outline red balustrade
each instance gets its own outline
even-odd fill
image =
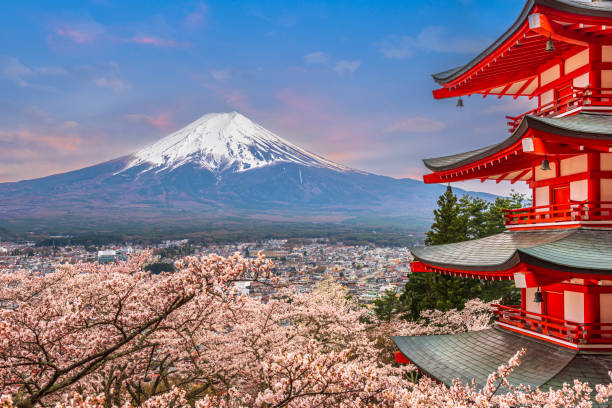
[[[545,315],[526,311],[517,306],[494,305],[497,321],[521,329],[533,332],[535,334],[544,335],[575,344],[595,344],[608,345],[612,344],[612,323],[582,323],[574,322]]]
[[[584,201],[582,202],[571,202],[566,204],[546,205],[515,209],[511,209],[503,210],[503,214],[506,221],[506,226],[573,221],[612,221],[612,201],[602,201],[598,202]]]
[[[516,117],[506,116],[508,120],[509,132],[513,133],[519,125],[524,116],[528,115],[539,116],[555,116],[581,107],[598,106],[608,106],[612,111],[612,88],[598,88],[586,87],[584,88],[571,86],[571,92],[565,95],[561,96],[550,102]]]

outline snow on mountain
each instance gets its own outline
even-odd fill
[[[345,172],[351,169],[309,152],[285,140],[236,112],[230,113],[214,113],[208,114],[151,145],[133,154],[133,158],[122,172],[134,167],[141,166],[146,168],[141,172],[171,170],[189,163],[216,173],[227,171],[238,173],[279,163],[295,163],[306,166],[322,168]]]

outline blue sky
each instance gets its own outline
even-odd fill
[[[272,1],[80,1],[3,2],[0,24],[0,182],[31,178],[79,168],[127,154],[210,112],[238,111],[287,139],[325,157],[362,170],[397,177],[420,177],[425,171],[420,158],[456,153],[492,144],[507,137],[504,115],[528,111],[531,101],[471,96],[462,110],[455,108],[456,100],[434,101],[430,91],[436,87],[429,74],[465,63],[495,39],[518,17],[523,1],[354,1],[312,2]],[[509,188],[505,185],[470,183],[467,187],[494,191]]]

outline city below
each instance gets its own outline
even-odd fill
[[[260,251],[274,263],[274,272],[280,283],[271,286],[261,282],[236,282],[236,289],[241,293],[265,300],[279,290],[291,287],[302,293],[308,293],[321,281],[330,277],[347,288],[350,294],[364,304],[370,303],[388,291],[401,292],[410,272],[411,254],[407,247],[384,247],[345,245],[341,243],[331,243],[325,238],[284,240],[272,239],[261,242],[241,242],[224,245],[196,245],[187,240],[167,240],[160,244],[145,245],[125,244],[94,246],[75,245],[71,246],[37,246],[35,242],[23,241],[0,241],[0,271],[26,270],[44,272],[51,272],[56,265],[65,263],[94,262],[104,263],[119,262],[131,255],[151,250],[153,255],[148,269],[153,273],[166,270],[172,270],[174,261],[186,255],[203,256],[214,254],[229,256],[237,252],[246,257],[256,257]]]

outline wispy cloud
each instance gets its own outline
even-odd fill
[[[262,71],[261,67],[257,68],[253,69],[227,68],[219,69],[213,69],[209,70],[210,76],[217,81],[223,81],[228,80],[233,78],[246,79],[253,79],[256,75]]]
[[[165,111],[150,115],[144,114],[130,114],[124,115],[125,119],[136,122],[145,123],[152,127],[159,129],[166,130],[171,129],[174,125],[172,119],[172,115],[170,111]]]
[[[188,43],[166,38],[156,35],[144,34],[126,35],[116,34],[117,28],[110,27],[91,21],[70,23],[64,22],[57,24],[52,30],[51,34],[47,37],[47,41],[52,45],[56,43],[83,46],[103,42],[106,44],[113,43],[117,44],[122,43],[165,48],[185,48],[190,47]]]
[[[360,66],[362,62],[356,61],[340,60],[335,64],[333,68],[334,72],[341,76],[354,73]]]
[[[26,87],[30,85],[26,79],[35,75],[35,73],[29,68],[23,64],[16,58],[8,58],[3,64],[1,70],[2,73],[5,78],[16,83],[18,85],[22,87]]]
[[[217,92],[221,99],[230,107],[241,112],[248,112],[252,111],[252,107],[246,94],[242,90],[232,89],[222,89]]]
[[[189,28],[195,28],[203,23],[208,12],[208,8],[205,3],[201,3],[196,6],[195,10],[188,14],[185,18],[185,25]]]
[[[214,70],[211,70],[210,73],[213,78],[218,81],[221,81],[229,79],[231,75],[231,70],[227,69],[218,69]]]
[[[132,43],[142,45],[152,46],[164,48],[185,48],[189,47],[189,44],[184,42],[179,42],[172,40],[167,39],[153,36],[136,36],[124,39],[121,41],[128,43]]]
[[[443,122],[422,117],[413,117],[394,124],[385,129],[385,133],[425,133],[441,131],[446,128],[446,124]]]
[[[95,41],[105,34],[105,28],[101,25],[94,22],[79,22],[77,23],[62,23],[56,26],[53,30],[52,38],[53,37],[61,38],[77,44],[87,44]]]
[[[108,88],[115,92],[120,92],[131,87],[130,83],[122,77],[118,63],[112,61],[107,64],[99,66],[85,65],[77,67],[71,70],[73,75],[74,76],[84,81],[92,83],[101,88]]]
[[[0,59],[0,78],[2,77],[17,84],[19,87],[36,89],[48,92],[54,92],[57,90],[53,87],[35,82],[41,74],[45,74],[50,73],[45,69],[33,69],[23,64],[17,58],[11,57],[12,58]]]
[[[400,36],[396,35],[390,36],[375,44],[386,58],[393,59],[404,59],[409,57],[418,51],[449,53],[461,53],[470,54],[479,52],[486,47],[487,43],[484,39],[472,37],[450,34],[445,27],[439,26],[427,26],[416,36]]]
[[[315,51],[317,52],[312,52],[307,54],[303,57],[306,62],[312,64],[323,64],[328,63],[329,59],[328,55],[323,52],[319,51]]]

